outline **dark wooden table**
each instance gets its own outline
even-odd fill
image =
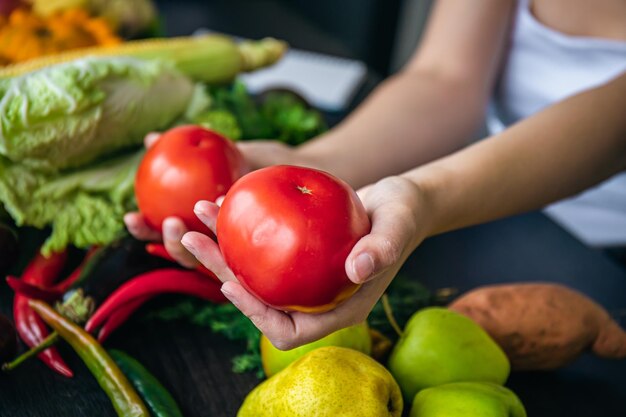
[[[586,248],[540,213],[531,213],[431,238],[423,244],[407,262],[403,273],[433,288],[452,286],[464,290],[487,283],[524,281],[551,281],[564,283],[589,295],[616,314],[626,307],[626,271],[599,252]],[[107,342],[109,346],[123,349],[143,362],[172,393],[187,416],[234,416],[244,397],[259,381],[251,374],[234,374],[231,370],[231,352],[242,348],[206,330],[183,322],[165,323],[131,321]],[[624,417],[626,413],[626,361],[609,361],[585,355],[570,366],[554,372],[513,373],[507,385],[517,393],[525,404],[530,417]],[[76,374],[72,380],[55,375],[38,361],[31,361],[14,373],[0,376],[0,417],[57,416],[115,416],[114,412],[107,398],[83,364],[65,345],[60,350]],[[4,314],[10,314],[11,294],[6,285],[0,285],[0,308]]]

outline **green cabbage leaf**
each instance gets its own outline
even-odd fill
[[[168,64],[157,60],[141,60],[127,57],[97,58],[92,57],[52,66],[18,77],[0,80],[0,154],[12,161],[39,168],[56,170],[79,167],[124,147],[140,144],[146,133],[166,128],[183,115],[191,99],[194,89],[194,83]]]
[[[0,157],[0,199],[15,222],[19,226],[27,225],[39,228],[51,227],[51,233],[42,248],[42,253],[46,254],[63,249],[70,244],[84,248],[94,245],[101,245],[111,242],[124,231],[123,214],[136,208],[133,191],[135,172],[145,150],[141,149],[93,165],[87,168],[58,174],[54,174],[17,164]]]

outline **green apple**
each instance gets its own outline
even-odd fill
[[[470,381],[479,381],[503,384],[507,380],[510,370],[510,364],[504,352],[478,324],[463,315],[444,308],[432,307],[418,311],[411,317],[390,356],[388,367],[401,388],[406,399],[410,400],[419,391],[426,388],[453,382]]]
[[[263,335],[261,338],[260,349],[263,367],[265,373],[268,378],[285,368],[294,361],[307,353],[320,347],[331,346],[343,347],[353,349],[369,355],[371,352],[372,345],[368,324],[365,322],[342,329],[314,342],[286,351],[282,351],[274,347],[269,340]]]
[[[441,385],[425,389],[419,392],[414,399],[409,417],[526,417],[526,412],[523,405],[519,399],[513,392],[506,388],[496,384],[480,382],[460,382]]]

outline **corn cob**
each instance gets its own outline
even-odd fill
[[[281,58],[287,47],[286,43],[272,38],[267,38],[257,41],[244,41],[236,44],[231,38],[220,35],[206,35],[202,36],[152,39],[126,42],[122,44],[108,47],[93,47],[70,51],[34,59],[0,69],[0,78],[19,76],[45,67],[89,56],[130,56],[142,59],[161,59],[171,61],[178,70],[195,80],[210,83],[222,83],[230,81],[240,72],[246,72],[271,65]]]

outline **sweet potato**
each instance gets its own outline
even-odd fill
[[[513,369],[528,370],[554,369],[565,365],[577,358],[584,351],[590,349],[599,356],[607,358],[626,358],[626,333],[609,315],[605,309],[584,295],[565,286],[547,283],[520,283],[516,284],[485,286],[478,288],[465,294],[451,303],[449,308],[473,319],[485,329],[503,349],[509,358]]]

